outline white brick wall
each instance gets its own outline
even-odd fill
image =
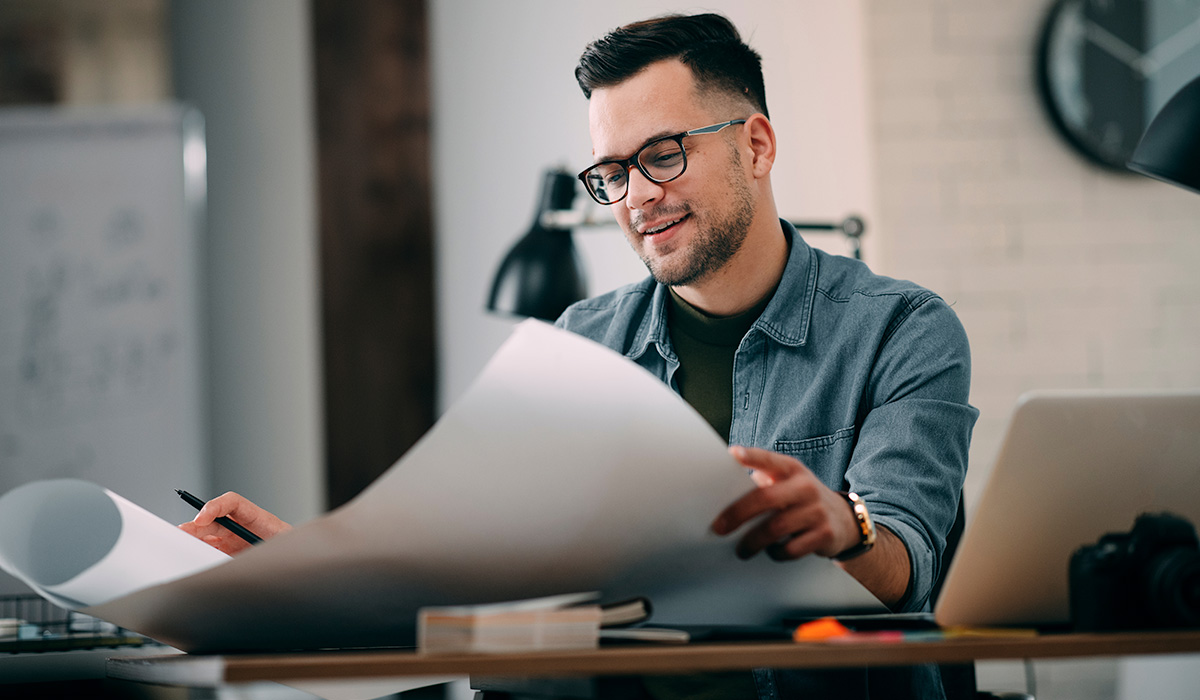
[[[1034,46],[1049,0],[868,0],[867,37],[876,162],[877,221],[870,223],[883,257],[869,262],[886,274],[911,279],[939,292],[957,311],[969,334],[973,352],[972,403],[982,411],[973,439],[967,487],[968,510],[978,496],[1017,396],[1029,389],[1092,387],[1151,388],[1200,387],[1200,196],[1146,179],[1103,172],[1074,154],[1053,129],[1039,104],[1034,77]],[[1037,663],[1038,699],[1118,698],[1122,667],[1109,660]],[[1024,690],[1024,673],[1020,663],[992,662],[979,665],[980,687],[991,690]],[[1189,691],[1181,686],[1174,697],[1187,697]],[[1200,657],[1186,657],[1192,669]]]
[[[869,233],[880,237],[881,258],[869,262],[886,274],[914,280],[942,294],[955,307],[971,338],[974,363],[972,401],[981,411],[973,442],[967,487],[968,509],[976,499],[1017,396],[1029,389],[1092,387],[1151,388],[1200,387],[1200,196],[1144,178],[1108,173],[1088,164],[1060,139],[1041,108],[1034,79],[1034,46],[1050,0],[870,0],[867,37],[879,214]]]

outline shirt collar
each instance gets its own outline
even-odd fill
[[[815,252],[808,246],[790,223],[780,219],[782,233],[790,238],[789,255],[781,280],[771,300],[753,326],[783,345],[802,346],[806,344],[816,292],[817,274],[817,261]],[[651,345],[656,345],[663,357],[669,360],[676,360],[669,338],[667,315],[670,292],[665,285],[655,284],[650,304],[650,314],[644,317],[626,356],[635,359],[643,355]],[[796,301],[800,301],[798,314]]]
[[[802,239],[790,222],[780,220],[782,231],[790,238],[790,251],[783,275],[773,297],[754,326],[781,344],[789,346],[806,346],[816,294],[818,267],[816,252]]]

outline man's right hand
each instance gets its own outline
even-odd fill
[[[235,492],[228,492],[207,502],[192,521],[181,524],[179,528],[227,554],[234,555],[251,547],[250,544],[216,522],[216,518],[224,516],[230,518],[263,539],[268,539],[278,534],[292,529],[292,526]]]

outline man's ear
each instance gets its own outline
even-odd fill
[[[770,173],[776,156],[776,135],[770,122],[762,113],[755,113],[748,118],[744,126],[746,132],[749,138],[749,145],[753,154],[752,171],[756,178],[764,177]]]

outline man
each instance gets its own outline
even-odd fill
[[[784,561],[813,554],[832,558],[894,611],[925,611],[960,495],[976,410],[969,406],[969,349],[960,322],[939,296],[912,284],[876,276],[859,262],[814,251],[777,215],[770,176],[776,154],[775,134],[768,117],[760,60],[725,17],[710,15],[662,17],[621,27],[586,48],[575,73],[588,102],[594,164],[579,175],[592,197],[611,207],[631,246],[650,270],[651,278],[569,307],[556,323],[619,351],[675,388],[730,442],[733,456],[752,471],[758,486],[716,516],[711,529],[724,536],[751,522],[736,547],[740,557],[763,553]],[[941,696],[934,669],[918,669],[892,689],[898,696]],[[792,676],[792,688],[822,688],[821,675]],[[837,674],[830,688],[849,698],[856,693]],[[867,519],[873,521],[877,538],[871,543]],[[759,693],[772,693],[758,676]]]
[[[914,285],[873,275],[861,263],[812,250],[777,213],[769,178],[776,153],[774,129],[768,119],[759,58],[723,16],[663,17],[622,27],[587,47],[575,74],[589,102],[589,123],[596,163],[580,175],[597,201],[610,204],[631,245],[650,269],[651,279],[569,307],[557,324],[611,346],[675,387],[735,446],[730,451],[765,483],[729,507],[712,524],[723,535],[769,513],[742,536],[737,551],[747,557],[762,551],[782,560],[813,554],[844,559],[843,567],[894,610],[924,609],[957,505],[976,411],[968,405],[969,351],[960,323],[941,298]],[[876,526],[877,542],[867,551],[851,504],[841,491],[857,492]]]
[[[592,197],[608,205],[652,277],[568,308],[557,324],[614,348],[676,388],[730,443],[733,456],[752,471],[757,486],[716,516],[711,528],[724,535],[750,524],[737,542],[738,555],[790,560],[813,554],[833,558],[894,611],[925,611],[962,486],[975,410],[968,405],[969,353],[965,333],[954,314],[938,296],[915,285],[874,275],[859,262],[814,251],[777,215],[770,178],[777,147],[768,115],[759,57],[723,16],[664,17],[621,27],[586,48],[575,74],[588,100],[594,164],[579,175]],[[234,493],[212,500],[185,529],[228,551],[244,546],[212,521],[227,514],[260,534],[272,535],[288,526]],[[860,672],[792,675],[756,671],[750,691],[832,691],[843,697],[876,695],[881,682]],[[934,669],[918,669],[889,688],[901,696],[938,697],[942,691]],[[730,695],[747,686],[733,674],[700,682],[726,684]]]

